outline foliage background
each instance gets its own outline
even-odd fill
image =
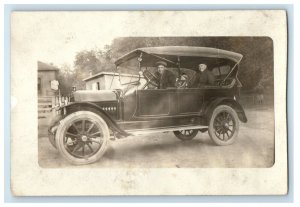
[[[269,91],[273,93],[274,83],[273,64],[273,41],[268,37],[123,37],[114,39],[110,45],[107,45],[101,49],[96,46],[94,49],[88,50],[78,51],[74,59],[74,66],[66,65],[62,66],[59,74],[60,90],[63,95],[67,95],[70,93],[72,86],[76,86],[77,89],[85,89],[85,84],[82,80],[92,74],[95,74],[104,71],[113,71],[114,67],[114,61],[119,57],[130,51],[140,47],[163,46],[192,46],[211,47],[228,50],[235,52],[240,53],[244,56],[240,64],[239,78],[243,86],[243,91],[254,91],[259,84]]]

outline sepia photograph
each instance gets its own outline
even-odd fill
[[[122,37],[113,39],[112,44],[106,44],[104,48],[84,49],[77,52],[72,63],[59,66],[54,63],[37,62],[38,80],[39,165],[43,167],[63,167],[71,165],[92,164],[96,167],[175,167],[179,168],[208,167],[271,167],[274,163],[274,110],[273,43],[270,37]]]
[[[11,113],[11,190],[14,195],[80,196],[103,195],[283,195],[287,193],[286,75],[287,71],[287,35],[286,12],[281,10],[225,11],[95,11],[69,12],[65,11],[11,12],[11,90],[13,107]]]

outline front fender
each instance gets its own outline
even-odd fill
[[[66,115],[70,114],[77,111],[86,110],[93,112],[97,114],[103,118],[106,122],[109,128],[113,131],[118,133],[123,136],[127,136],[131,135],[129,134],[120,128],[119,126],[111,116],[101,108],[97,105],[93,103],[89,102],[74,102],[64,106]]]
[[[64,119],[62,118],[64,117],[60,114],[58,114],[56,115],[50,119],[50,121],[48,125],[48,138],[53,147],[57,148],[56,147],[55,136],[57,128],[59,124],[60,120]]]
[[[239,118],[239,120],[245,123],[247,122],[247,118],[244,110],[240,103],[238,101],[228,98],[217,98],[207,103],[204,112],[207,119],[208,121],[214,109],[219,105],[227,105],[233,108],[236,112]]]

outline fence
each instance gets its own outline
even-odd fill
[[[60,105],[63,103],[66,104],[70,101],[69,97],[57,96],[41,96],[39,97],[38,98],[38,119],[47,119],[52,116],[56,114],[58,112],[55,110],[55,106]]]
[[[243,105],[243,107],[251,108],[252,107],[256,107],[260,106],[260,107],[264,106],[273,107],[274,103],[274,97],[272,93],[271,92],[269,93],[265,93],[263,97],[263,99],[261,103],[259,103],[258,99],[257,94],[253,93],[247,93],[241,94],[239,102]]]

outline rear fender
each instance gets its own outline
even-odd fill
[[[247,121],[247,118],[245,113],[244,110],[239,102],[235,100],[227,98],[218,98],[208,103],[204,113],[206,113],[205,114],[207,121],[209,120],[215,108],[219,105],[227,105],[233,108],[236,112],[240,121],[244,123],[248,122]]]

